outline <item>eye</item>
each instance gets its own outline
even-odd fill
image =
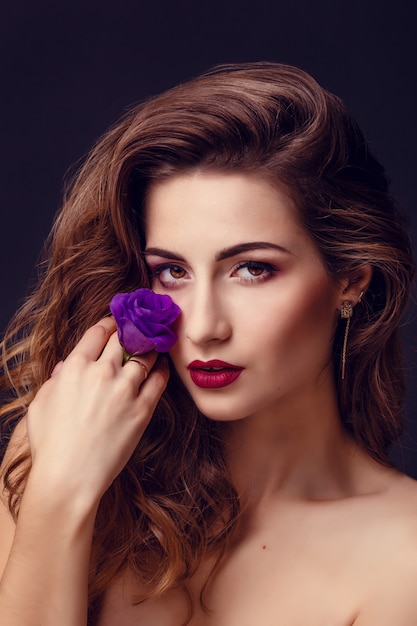
[[[160,276],[163,272],[164,276],[166,274],[174,279],[179,279],[184,277],[185,273],[184,269],[178,266],[173,265],[164,269],[164,271],[160,273]]]
[[[184,268],[178,265],[174,264],[164,264],[152,270],[150,278],[152,283],[155,283],[155,281],[159,281],[160,284],[165,287],[175,287],[179,283],[186,277],[187,273]]]
[[[240,264],[235,268],[232,275],[237,277],[243,282],[260,282],[266,280],[271,277],[274,273],[278,272],[278,268],[268,263],[255,261],[248,261]]]
[[[253,265],[255,264],[249,265],[249,263],[246,267],[246,268],[249,274],[253,276],[258,276],[262,275],[265,271],[265,268],[259,265]]]

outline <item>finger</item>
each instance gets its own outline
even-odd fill
[[[104,361],[107,360],[112,362],[116,366],[121,366],[123,361],[123,353],[124,355],[123,347],[120,343],[117,332],[113,332],[110,336],[100,355],[100,360]]]
[[[140,367],[142,368],[142,373],[144,377],[144,380],[146,380],[149,374],[149,372],[148,368],[144,362],[137,357],[132,357],[127,360],[124,364],[124,366],[128,365],[128,368],[130,364],[136,364]]]
[[[113,317],[105,317],[96,324],[88,329],[81,339],[70,354],[80,354],[92,360],[96,360],[102,352],[111,335],[116,331],[116,323]]]
[[[115,366],[124,366],[131,360],[143,368],[145,374],[145,367],[148,375],[155,362],[158,354],[153,350],[147,353],[142,354],[136,353],[129,355],[129,359],[125,362],[123,361],[124,353],[123,347],[120,343],[116,332],[114,332],[109,339],[100,356],[100,361],[110,360]]]
[[[138,355],[134,354],[123,364],[123,375],[127,377],[135,383],[139,387],[148,377],[157,360],[157,353],[153,351],[145,354]]]
[[[131,354],[126,361],[122,361],[124,353],[123,348],[120,343],[116,332],[114,332],[109,339],[101,354],[99,361],[110,361],[116,369],[123,368],[123,376],[131,380],[136,388],[140,386],[148,376],[156,361],[158,355],[154,350],[143,354]]]
[[[159,401],[161,396],[167,385],[170,373],[169,370],[168,360],[165,356],[163,357],[159,356],[154,366],[147,379],[142,385],[136,403],[138,409],[138,413],[142,413],[143,407],[148,414],[150,419]]]

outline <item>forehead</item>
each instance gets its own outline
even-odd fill
[[[276,240],[297,247],[312,243],[299,222],[296,207],[284,188],[270,183],[264,179],[251,174],[204,172],[193,172],[173,176],[161,182],[153,183],[148,190],[146,205],[146,237],[148,246],[186,243],[192,239],[206,242],[209,237],[221,247],[248,240]]]

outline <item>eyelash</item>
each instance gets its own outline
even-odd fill
[[[233,271],[233,274],[240,270],[245,268],[249,270],[262,270],[262,274],[256,275],[252,275],[249,279],[248,277],[238,279],[244,283],[255,283],[263,282],[279,271],[276,267],[270,264],[265,262],[252,261],[248,261],[239,264]]]
[[[261,274],[243,278],[241,277],[237,277],[242,284],[260,283],[267,280],[273,275],[279,271],[277,267],[265,262],[251,261],[247,261],[238,264],[232,271],[232,276],[241,270],[246,268],[248,271],[253,270],[262,270]],[[177,271],[186,273],[186,271],[179,265],[172,263],[166,263],[155,268],[151,273],[150,278],[151,282],[158,280],[161,285],[165,288],[174,289],[180,285],[184,278],[173,278],[173,280],[164,281],[161,277],[165,270]]]

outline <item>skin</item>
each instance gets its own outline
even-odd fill
[[[5,462],[18,454],[24,435],[28,434],[33,461],[33,465],[23,498],[16,528],[4,504],[0,507],[0,566],[2,573],[0,588],[0,623],[4,626],[53,626],[81,626],[86,623],[88,561],[97,506],[103,494],[126,463],[147,425],[168,379],[168,366],[160,361],[156,366],[156,354],[145,355],[142,360],[152,371],[144,383],[144,368],[130,362],[122,368],[122,349],[117,338],[114,319],[106,318],[90,329],[66,360],[43,386],[30,406],[26,420],[20,423],[6,454]]]
[[[367,265],[336,283],[328,275],[317,250],[298,223],[294,206],[282,190],[254,176],[195,172],[157,183],[149,190],[146,215],[147,259],[155,292],[168,293],[183,310],[176,327],[179,339],[169,356],[198,407],[211,419],[227,422],[227,454],[233,477],[244,508],[234,538],[204,595],[209,612],[204,612],[197,601],[211,562],[205,562],[189,583],[196,602],[192,626],[413,626],[417,617],[414,583],[417,572],[417,492],[414,481],[372,461],[344,432],[339,415],[330,360],[331,344],[344,300],[356,305],[372,276]],[[0,623],[4,626],[81,626],[86,623],[86,574],[95,513],[101,496],[127,460],[150,418],[168,377],[166,366],[157,362],[145,383],[141,366],[121,367],[121,356],[112,321],[107,318],[91,330],[40,391],[29,410],[27,426],[34,462],[16,530],[5,508],[0,509],[0,565],[4,572],[0,587]],[[181,626],[185,616],[184,596],[175,589],[158,599],[132,607],[131,597],[141,589],[128,571],[108,591],[98,626]],[[187,365],[194,360],[221,359],[244,368],[237,381],[221,389],[203,389],[192,382]],[[15,455],[26,427],[21,425],[7,454]],[[235,249],[242,244],[251,244],[249,249]],[[156,356],[148,356],[150,369]]]

